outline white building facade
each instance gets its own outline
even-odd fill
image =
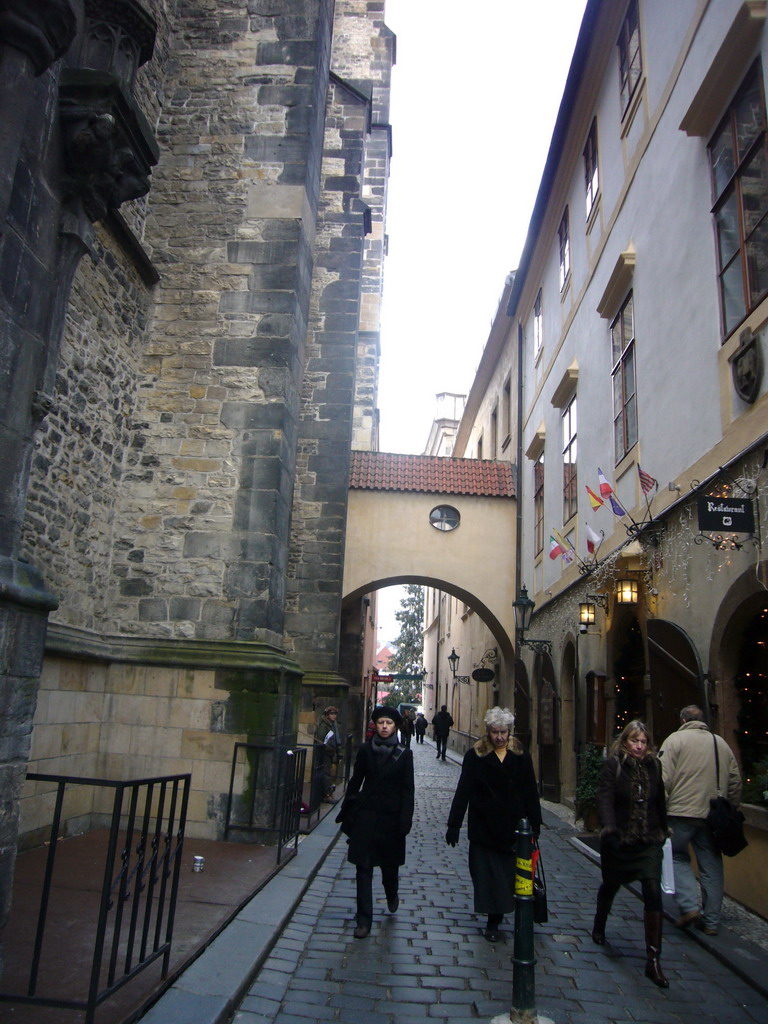
[[[528,703],[532,746],[544,797],[571,800],[576,785],[578,756],[587,743],[606,744],[626,722],[638,716],[648,723],[658,744],[677,727],[679,709],[690,702],[703,706],[714,729],[729,740],[749,779],[768,765],[768,572],[765,549],[768,478],[768,388],[763,370],[768,302],[768,141],[765,94],[768,36],[765,4],[738,0],[633,0],[621,3],[590,1],[582,26],[520,266],[507,283],[507,301],[498,313],[457,434],[455,456],[511,459],[518,464],[519,539],[518,592],[524,583],[536,606],[527,636],[548,642],[535,649],[518,641],[515,704]],[[739,860],[739,879],[728,877],[731,894],[768,914],[766,887],[752,860]],[[765,861],[768,811],[747,806],[752,850]]]

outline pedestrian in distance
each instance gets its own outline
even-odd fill
[[[338,724],[338,709],[334,706],[328,706],[324,710],[315,730],[315,756],[322,758],[323,782],[323,798],[325,802],[336,803],[334,795],[335,789],[334,772],[337,768],[340,757],[341,745],[341,739]]]
[[[414,722],[409,711],[405,710],[402,717],[402,724],[400,730],[401,740],[406,749],[410,749],[411,741],[414,734]]]
[[[348,837],[348,860],[356,866],[356,892],[357,902],[355,938],[362,939],[369,935],[373,918],[373,869],[379,866],[389,912],[395,914],[399,905],[399,867],[405,863],[406,838],[411,828],[414,810],[414,782],[413,753],[398,743],[397,731],[402,722],[400,712],[394,707],[380,706],[373,711],[376,733],[359,748],[352,773],[337,820]]]
[[[740,802],[742,779],[734,754],[724,739],[709,732],[701,707],[690,705],[680,711],[680,728],[665,740],[660,751],[660,757],[667,800],[667,811],[671,828],[676,901],[679,914],[675,925],[684,928],[692,924],[707,935],[717,935],[723,896],[723,866],[721,853],[714,845],[706,820],[711,800],[721,792],[736,808]],[[689,846],[694,849],[699,873],[698,884],[692,870]],[[718,751],[719,779],[716,772],[715,743]]]
[[[440,711],[433,717],[432,721],[433,731],[437,749],[437,759],[446,760],[446,754],[447,742],[450,730],[454,724],[454,720],[448,711],[446,705],[442,705]]]
[[[417,743],[423,744],[425,733],[428,727],[428,723],[423,712],[418,712],[414,725],[414,729]]]
[[[670,986],[661,968],[662,922],[661,872],[663,847],[668,831],[664,788],[660,763],[654,751],[649,730],[641,721],[633,720],[626,725],[612,746],[610,755],[602,766],[597,786],[597,811],[601,827],[600,844],[602,881],[598,891],[591,939],[598,945],[606,944],[605,928],[615,894],[621,886],[637,880],[641,883],[644,906],[644,926],[646,953],[645,976],[664,989]]]
[[[538,838],[542,820],[538,790],[531,758],[512,734],[514,714],[508,709],[497,706],[487,712],[484,719],[486,734],[464,755],[461,774],[449,813],[446,841],[451,847],[457,845],[464,816],[468,809],[469,867],[474,889],[474,910],[488,917],[483,934],[488,941],[497,942],[500,937],[499,929],[504,915],[515,910],[516,835],[521,819],[527,818],[534,836]]]

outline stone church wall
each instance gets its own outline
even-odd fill
[[[337,674],[349,448],[359,420],[370,444],[374,419],[385,187],[389,150],[387,95],[393,47],[380,5],[348,0],[223,0],[214,4],[157,0],[144,6],[158,23],[154,57],[139,70],[134,93],[156,136],[160,154],[149,195],[123,204],[118,215],[96,223],[90,252],[79,263],[69,292],[50,408],[36,436],[23,529],[23,557],[38,567],[60,605],[49,617],[47,651],[35,716],[30,767],[36,771],[123,779],[191,770],[190,836],[220,837],[233,745],[239,739],[281,746],[295,741],[298,720],[312,717],[316,681],[345,693],[348,683]],[[50,811],[51,787],[27,783],[21,802],[25,845],[40,838]],[[67,830],[98,824],[104,807],[81,792],[74,800]],[[302,672],[310,679],[311,693],[299,694]],[[334,10],[337,39],[329,81]],[[248,788],[240,772],[235,791]]]

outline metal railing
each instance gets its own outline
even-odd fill
[[[325,789],[324,749],[322,744],[314,744],[310,746],[299,745],[305,753],[305,758],[308,750],[311,755],[311,760],[309,776],[309,792],[305,807],[301,810],[301,814],[307,817],[307,828],[311,825],[312,816],[316,815],[319,822],[320,811]]]
[[[306,759],[306,749],[299,746],[283,749],[267,745],[236,742],[234,746],[223,839],[227,840],[233,830],[251,833],[259,833],[268,841],[276,841],[278,865],[281,860],[283,851],[293,839],[295,855],[298,844],[304,772]],[[247,753],[251,768],[244,792],[250,793],[246,814],[237,821],[234,816],[235,797],[234,792],[238,761],[240,752]],[[264,802],[257,799],[261,795],[270,794],[269,806],[264,807]]]
[[[315,743],[311,745],[298,745],[311,753],[308,800],[301,814],[307,818],[307,828],[311,825],[312,817],[316,815],[319,821],[321,805],[325,794],[325,781],[324,748],[322,744]],[[336,779],[337,785],[342,778],[345,789],[350,779],[353,760],[354,737],[351,733],[346,736],[343,755],[341,757]]]
[[[352,752],[353,754],[354,740],[353,736],[350,732],[346,738],[345,744],[344,763],[344,773],[343,775],[345,787],[348,784],[351,773],[353,761]]]
[[[36,773],[27,773],[27,780],[56,784],[56,798],[26,994],[0,992],[0,1001],[85,1010],[85,1024],[93,1024],[97,1006],[162,956],[162,978],[168,973],[179,882],[180,867],[191,780],[191,774],[158,777],[120,782],[110,780]],[[95,925],[94,946],[87,996],[82,999],[67,999],[53,995],[38,995],[49,907],[56,866],[56,857],[66,786],[89,786],[114,790],[98,913]]]

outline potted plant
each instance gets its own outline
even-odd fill
[[[742,802],[762,806],[768,805],[768,757],[746,768],[742,796]]]
[[[598,825],[596,800],[597,786],[601,768],[605,760],[604,747],[594,743],[587,743],[579,757],[578,781],[574,797],[576,816],[576,820],[583,820],[585,828],[590,831],[595,831]]]

